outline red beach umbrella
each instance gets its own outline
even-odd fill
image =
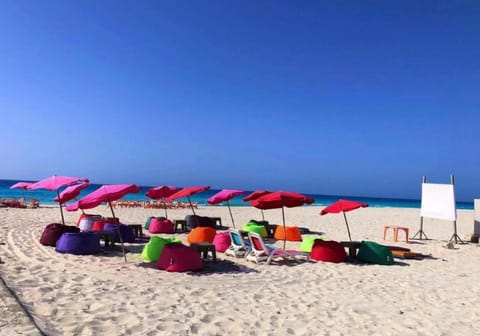
[[[245,202],[254,200],[269,193],[270,193],[270,191],[264,190],[257,190],[255,191],[243,198],[244,203]],[[261,210],[262,217],[262,220],[264,220],[264,214],[263,209],[259,209]]]
[[[342,212],[343,214],[347,229],[350,242],[351,241],[352,241],[347,219],[345,212],[353,210],[364,207],[368,207],[368,204],[355,201],[341,199],[336,202],[330,205],[323,209],[320,213],[320,215],[324,215],[330,213],[338,213]]]
[[[227,203],[228,208],[232,222],[234,229],[235,227],[234,221],[229,202],[229,200],[237,196],[244,194],[244,191],[238,190],[224,189],[219,192],[211,197],[207,200],[208,203],[213,205],[225,202]]]
[[[314,199],[310,198],[306,196],[295,192],[278,191],[270,193],[251,201],[252,206],[261,209],[269,209],[282,208],[282,213],[283,225],[285,229],[285,222],[284,207],[294,207],[301,206],[305,204],[310,204],[314,203]],[[285,250],[286,240],[286,234],[285,236],[283,248]]]
[[[196,186],[194,187],[187,187],[180,190],[166,198],[166,201],[169,202],[179,198],[187,197],[192,210],[193,214],[196,215],[192,204],[190,198],[190,196],[194,195],[194,194],[202,192],[207,190],[211,188],[208,186]]]
[[[167,206],[165,202],[165,198],[170,196],[180,190],[179,188],[172,186],[159,186],[157,187],[151,188],[147,191],[145,195],[153,199],[157,200],[162,199],[164,203],[165,211],[165,216],[168,220],[167,207]]]
[[[137,186],[133,184],[126,184],[124,185],[104,185],[98,188],[98,189],[87,195],[78,201],[67,206],[66,209],[68,211],[75,211],[79,209],[90,209],[95,207],[99,205],[104,202],[108,203],[112,213],[113,218],[116,218],[111,202],[120,199],[126,195],[130,193],[138,193],[141,189]],[[117,231],[120,241],[122,249],[123,256],[126,263],[126,258],[124,246],[119,227],[115,220]]]
[[[84,178],[80,178],[64,176],[55,176],[57,175],[44,179],[32,184],[26,188],[29,190],[44,189],[51,191],[57,191],[57,196],[60,200],[59,190],[60,188],[80,183],[89,182],[89,180]],[[61,202],[59,206],[61,214],[62,224],[65,225],[65,224]]]

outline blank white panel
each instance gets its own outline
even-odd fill
[[[454,190],[454,185],[450,184],[443,184],[423,183],[422,186],[421,212],[421,216],[424,217],[455,221],[456,219],[456,210]]]

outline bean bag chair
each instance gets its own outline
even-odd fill
[[[300,246],[300,251],[307,253],[310,253],[312,250],[313,245],[315,241],[315,240],[319,239],[322,240],[322,237],[320,236],[304,236],[302,242]]]
[[[208,227],[197,227],[192,230],[187,237],[187,241],[190,243],[196,243],[205,242],[212,243],[214,239],[216,234],[216,230],[212,228]]]
[[[152,236],[147,244],[143,248],[141,256],[143,260],[148,261],[158,261],[160,255],[165,245],[171,243],[181,243],[181,240],[173,237],[171,238],[164,238],[156,236]]]
[[[221,252],[223,253],[229,248],[231,244],[231,240],[229,232],[220,232],[222,233],[217,233],[214,238],[213,243],[215,245],[215,249],[217,252]]]
[[[144,225],[144,229],[149,230],[149,227],[153,218],[156,218],[152,216],[151,216],[149,217],[148,217]]]
[[[310,258],[314,260],[320,261],[333,262],[337,263],[346,261],[347,255],[344,247],[339,243],[335,241],[325,241],[316,239],[314,243],[311,251]]]
[[[68,233],[68,232],[63,234],[57,242],[55,251],[62,253],[66,253],[78,255],[87,255],[96,254],[100,252],[100,240],[98,234],[92,232],[88,232]]]
[[[78,223],[78,227],[79,227],[81,231],[91,231],[92,229],[93,223],[96,221],[102,220],[103,218],[102,216],[98,215],[94,215],[82,214]]]
[[[159,269],[168,271],[169,272],[179,272],[194,271],[201,270],[203,266],[202,260],[199,252],[191,247],[176,243],[170,243],[165,245],[159,258],[157,264]]]
[[[80,232],[80,228],[73,226],[64,225],[57,223],[47,224],[41,236],[40,241],[41,244],[47,246],[51,246],[55,247],[58,240],[63,234],[67,232],[74,233]]]
[[[118,226],[122,239],[123,242],[131,243],[135,241],[135,235],[133,229],[127,225],[123,224],[122,224],[105,223],[104,227],[104,231],[113,231],[115,238],[115,242],[120,242],[119,236],[118,235],[117,226]]]
[[[169,220],[165,219],[153,218],[149,226],[149,232],[153,234],[158,233],[173,233],[175,232],[173,223]]]
[[[186,225],[187,223],[187,228],[191,230],[192,229],[198,227],[210,227],[215,229],[217,227],[216,226],[215,222],[208,217],[195,215],[188,215],[185,217]]]
[[[276,228],[275,232],[274,237],[277,240],[298,241],[302,241],[301,233],[299,228],[295,226],[288,226],[284,227],[280,225]]]
[[[251,221],[244,225],[242,229],[243,231],[252,232],[258,233],[262,238],[264,238],[268,237],[268,233],[267,230],[264,225],[258,224],[254,222]]]
[[[377,243],[369,241],[363,241],[359,249],[357,256],[357,260],[369,263],[383,265],[392,265],[394,261],[393,256],[391,249],[387,246],[381,245]]]
[[[95,221],[92,226],[91,231],[97,232],[98,231],[102,231],[104,230],[104,226],[106,222],[105,220],[98,220],[100,221]]]

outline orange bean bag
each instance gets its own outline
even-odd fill
[[[187,241],[190,243],[196,243],[205,242],[212,243],[214,239],[216,234],[216,230],[212,228],[208,227],[196,227],[191,231],[187,237]]]
[[[294,226],[287,226],[284,228],[283,226],[279,225],[276,229],[274,234],[274,238],[277,240],[298,241],[302,241],[301,233],[298,227]]]

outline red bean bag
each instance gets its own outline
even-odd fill
[[[284,228],[283,226],[279,225],[276,229],[274,234],[274,238],[277,240],[298,241],[302,241],[301,233],[298,227],[294,226],[287,226]]]
[[[311,259],[319,261],[334,262],[336,263],[343,262],[347,259],[347,255],[344,247],[339,243],[335,241],[331,241],[315,240],[312,249],[310,256]]]
[[[155,233],[174,233],[174,226],[172,222],[170,220],[166,219],[153,218],[151,221],[148,229],[150,233],[154,234]]]
[[[187,237],[187,241],[190,243],[196,243],[205,242],[212,243],[214,239],[216,234],[216,230],[212,228],[208,227],[196,227],[191,231]]]
[[[106,222],[105,220],[98,220],[100,221],[95,221],[92,226],[92,231],[102,231],[104,230],[104,226]]]
[[[74,226],[70,226],[64,225],[57,223],[47,224],[41,236],[40,241],[41,244],[47,246],[51,246],[55,247],[57,242],[63,233],[68,233],[66,232],[75,233],[80,232],[80,229]]]
[[[159,257],[157,265],[159,269],[168,271],[169,272],[179,272],[194,271],[201,270],[203,266],[202,260],[199,252],[192,248],[178,243],[170,243],[165,245]]]
[[[217,233],[214,238],[213,243],[215,246],[216,251],[224,253],[230,246],[231,242],[230,236],[228,232],[223,232],[221,233]]]

